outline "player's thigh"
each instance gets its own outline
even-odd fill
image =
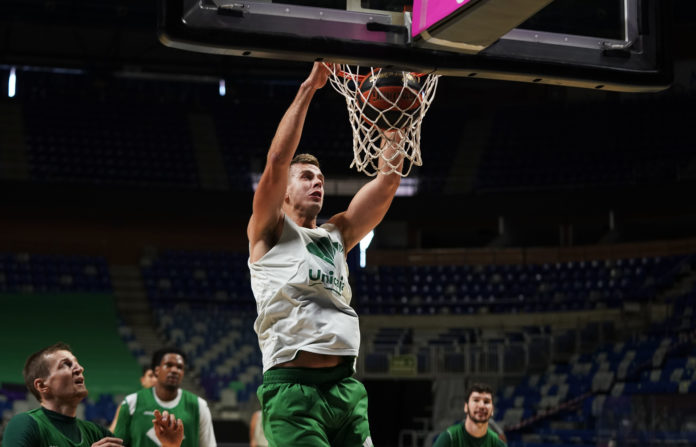
[[[260,386],[258,391],[259,399],[262,404],[262,420],[264,432],[270,446],[307,447],[330,447],[323,419],[325,415],[319,398],[316,391],[313,387],[299,384],[272,384]]]
[[[339,430],[332,440],[331,444],[336,446],[357,447],[370,447],[373,445],[371,439],[368,418],[368,401],[366,391],[362,383],[351,377],[340,382],[332,391],[333,395],[343,400],[346,407],[346,417],[344,422]]]

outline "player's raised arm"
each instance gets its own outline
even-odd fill
[[[361,239],[378,225],[384,217],[389,208],[400,183],[401,178],[399,174],[403,167],[403,155],[398,152],[397,147],[402,141],[403,136],[399,130],[384,133],[382,144],[387,146],[379,162],[380,171],[375,178],[363,186],[356,194],[350,203],[347,210],[332,217],[329,222],[336,224],[343,236],[346,253],[356,245]],[[397,166],[393,171],[384,159],[389,160],[390,166]]]
[[[280,234],[281,224],[281,209],[286,191],[289,166],[300,140],[308,108],[316,90],[322,88],[327,82],[329,71],[322,63],[315,63],[309,77],[302,83],[296,96],[281,120],[268,152],[266,164],[253,199],[253,212],[247,229],[247,233],[250,243],[250,261],[254,262],[264,255],[275,243]]]

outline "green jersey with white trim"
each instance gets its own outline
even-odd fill
[[[124,440],[124,444],[130,447],[153,447],[161,445],[155,434],[152,421],[154,417],[154,410],[167,411],[183,421],[184,427],[184,438],[181,447],[199,447],[199,404],[197,395],[181,389],[178,396],[170,403],[161,401],[155,397],[155,386],[127,396],[121,406],[114,435]]]

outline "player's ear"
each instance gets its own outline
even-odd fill
[[[34,388],[39,392],[40,395],[42,392],[46,392],[48,391],[48,387],[45,383],[43,378],[36,378],[33,382],[33,383]]]

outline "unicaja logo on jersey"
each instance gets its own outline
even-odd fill
[[[334,266],[333,258],[338,251],[342,252],[343,248],[340,243],[331,241],[328,237],[324,237],[314,242],[310,242],[306,247],[308,252]]]
[[[335,268],[333,259],[337,252],[342,252],[343,248],[341,244],[336,242],[332,242],[327,236],[314,242],[310,242],[306,247],[309,253],[321,259]],[[325,288],[337,293],[341,295],[345,287],[345,282],[341,276],[334,276],[334,271],[322,272],[321,269],[314,270],[310,267],[309,272],[309,278],[311,282],[322,282]]]

